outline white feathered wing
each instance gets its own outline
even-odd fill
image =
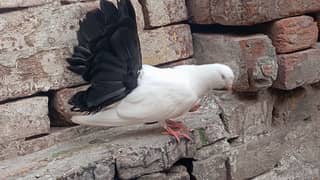
[[[82,116],[76,116],[72,117],[72,121],[79,124],[98,126],[123,126],[149,122],[162,121],[177,117],[189,111],[194,103],[199,99],[190,86],[190,82],[184,77],[184,75],[170,69],[160,69],[148,66],[144,66],[144,71],[140,81],[139,86],[117,104],[109,109],[102,111],[92,115]]]

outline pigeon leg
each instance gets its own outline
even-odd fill
[[[193,105],[189,111],[190,112],[194,112],[198,110],[201,106],[200,100],[198,101]]]
[[[186,132],[191,131],[182,123],[184,122],[179,121],[175,121],[168,119],[170,120],[167,120],[165,121],[168,127],[173,128],[171,129],[186,131]]]
[[[180,143],[180,137],[185,138],[191,141],[192,141],[191,137],[186,133],[190,131],[182,122],[178,121],[166,120],[164,125],[164,129],[167,130],[161,134],[165,134],[174,136],[178,143]]]

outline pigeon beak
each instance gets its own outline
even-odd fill
[[[231,84],[229,85],[227,85],[226,88],[228,92],[233,92],[233,85]]]

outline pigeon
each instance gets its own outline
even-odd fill
[[[80,23],[80,27],[77,33],[78,37],[78,44],[74,49],[73,55],[67,59],[69,64],[68,69],[82,76],[84,80],[89,82],[90,86],[87,90],[76,93],[69,101],[72,106],[73,111],[87,112],[85,114],[75,115],[71,119],[74,123],[92,126],[102,126],[107,127],[126,126],[154,122],[158,122],[165,130],[163,134],[172,135],[179,143],[181,138],[192,140],[187,132],[191,131],[180,121],[175,121],[174,119],[190,111],[196,111],[200,106],[200,99],[212,89],[232,89],[232,85],[234,80],[234,74],[232,70],[229,66],[222,64],[188,65],[182,65],[169,68],[160,68],[142,63],[142,59],[135,12],[130,0],[123,0],[117,1],[117,7],[110,1],[100,0],[100,8],[86,14],[85,18]]]

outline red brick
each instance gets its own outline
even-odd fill
[[[308,48],[315,44],[318,38],[318,29],[317,24],[312,17],[308,16],[296,16],[298,17],[293,17],[279,20],[274,22],[271,26],[269,35],[273,42],[273,44],[276,48],[277,53],[287,53],[299,50]]]
[[[278,76],[276,80],[273,85],[273,87],[285,90],[289,90],[308,84],[314,83],[320,80],[320,48],[316,48],[314,49],[310,49],[289,54],[278,55],[278,65],[279,67],[278,72]]]
[[[175,25],[149,30],[142,31],[139,33],[141,45],[142,56],[144,64],[150,64],[155,65],[160,64],[167,63],[171,61],[174,61],[191,57],[193,54],[193,48],[191,32],[189,25],[185,24],[178,24],[180,25]]]
[[[316,20],[318,27],[319,31],[320,29],[320,13],[319,13],[317,14],[316,15]],[[318,38],[320,41],[320,30],[319,32]]]
[[[228,64],[234,71],[236,76],[234,84],[235,91],[255,91],[267,88],[271,86],[274,79],[276,79],[277,70],[276,55],[274,47],[272,45],[271,41],[267,36],[259,34],[255,35],[242,36],[222,34],[193,34],[194,46],[194,57],[199,64],[218,63]]]
[[[222,1],[214,0],[187,0],[189,15],[193,23],[200,24],[212,24],[216,23],[226,25],[250,25],[260,23],[291,16],[297,15],[301,15],[307,13],[320,11],[320,5],[319,0],[291,0],[287,1],[281,0],[245,0],[247,1],[239,0],[220,0]]]

